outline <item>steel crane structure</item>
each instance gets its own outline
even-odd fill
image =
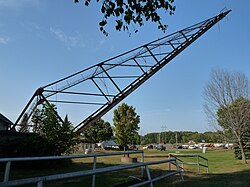
[[[27,119],[30,119],[35,109],[40,105],[44,103],[56,103],[57,105],[68,104],[88,105],[88,109],[85,106],[85,110],[91,111],[89,115],[75,127],[76,132],[81,132],[87,128],[104,115],[141,85],[162,68],[207,31],[226,16],[231,10],[227,10],[211,18],[188,27],[156,40],[104,61],[66,77],[44,86],[37,89],[23,110],[11,129],[15,129],[25,114]],[[60,120],[59,110],[55,111]]]

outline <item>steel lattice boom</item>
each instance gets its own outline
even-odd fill
[[[94,111],[75,127],[76,131],[80,132],[94,123],[98,119],[104,115],[157,72],[197,39],[228,14],[232,10],[227,10],[211,18],[161,38],[107,60],[83,70],[47,85],[36,90],[36,91],[18,118],[12,129],[21,122],[20,121],[24,115],[28,116],[28,120],[32,116],[33,112],[39,105],[44,103],[69,104],[88,105],[87,110],[92,109]],[[61,119],[58,111],[55,111],[59,118]]]

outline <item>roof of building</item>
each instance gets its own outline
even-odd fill
[[[0,121],[2,121],[9,125],[12,124],[13,124],[10,120],[0,113]]]

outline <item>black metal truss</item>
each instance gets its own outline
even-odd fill
[[[94,123],[98,119],[104,115],[157,72],[197,39],[213,26],[227,15],[232,10],[227,10],[211,18],[161,38],[104,61],[100,63],[49,84],[38,89],[34,94],[12,127],[13,130],[17,124],[18,125],[24,114],[27,114],[30,119],[34,111],[40,104],[47,103],[63,103],[68,104],[91,105],[99,106],[93,112],[75,127],[76,131],[80,132]],[[65,100],[57,99],[57,95],[81,96],[87,96],[86,100]],[[86,91],[90,84],[93,88],[89,91]],[[102,102],[96,100],[97,96]]]

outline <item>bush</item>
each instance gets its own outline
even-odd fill
[[[23,157],[32,157],[49,156],[53,156],[54,153],[56,148],[53,144],[49,143],[47,139],[37,134],[31,133],[8,133],[7,135],[3,136],[1,136],[0,141],[0,157],[4,158]],[[51,168],[68,165],[72,162],[69,160],[44,160],[42,161],[33,161],[19,162],[15,162],[12,164],[14,168],[29,168],[36,169]]]
[[[242,159],[242,156],[241,151],[238,145],[237,144],[234,146],[234,150],[235,158],[240,159]],[[250,159],[250,145],[246,145],[244,148],[244,152],[245,152],[246,159]]]

